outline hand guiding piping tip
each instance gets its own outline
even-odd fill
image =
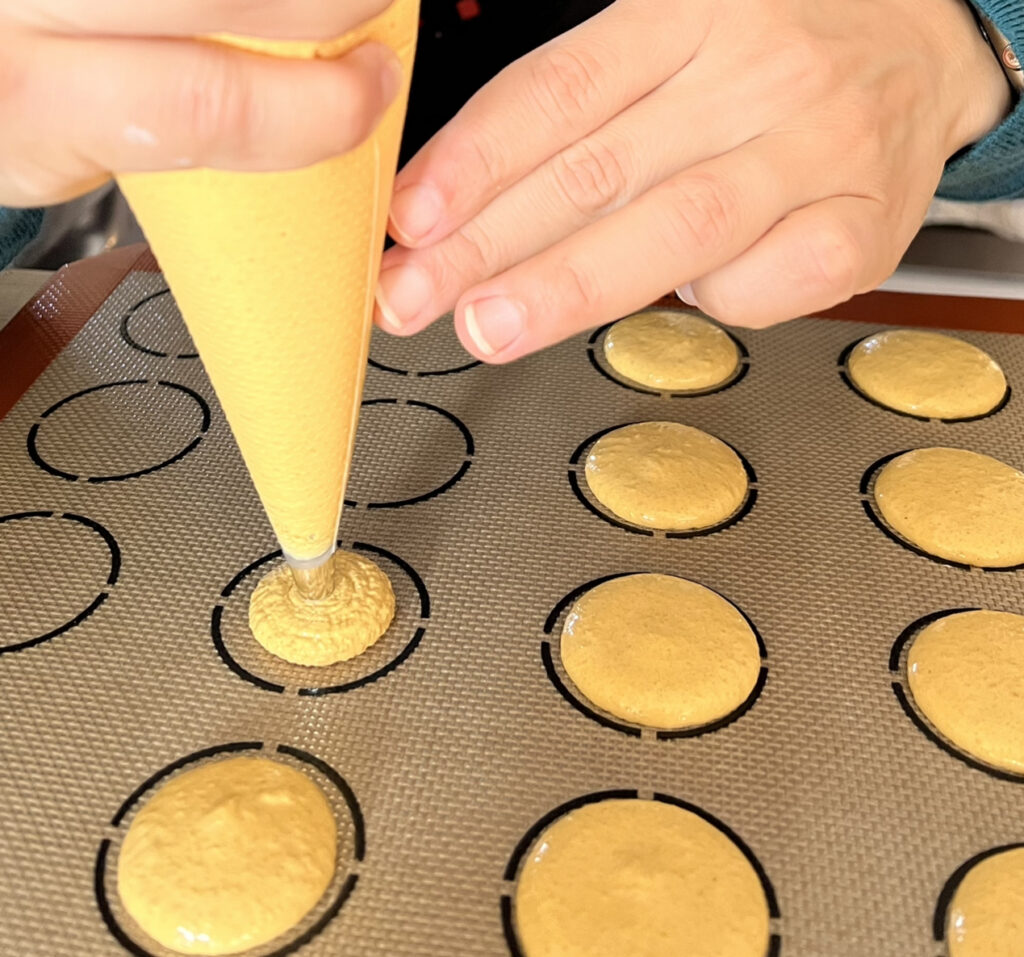
[[[519,303],[513,300],[498,296],[485,298],[464,306],[464,320],[467,336],[478,351],[487,357],[491,357],[513,344],[525,330],[525,308]]]
[[[377,302],[380,312],[386,323],[393,331],[401,331],[419,316],[431,301],[433,289],[429,275],[421,268],[411,263],[405,263],[384,270],[380,273],[376,295]]]

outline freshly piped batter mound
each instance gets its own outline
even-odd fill
[[[892,330],[868,337],[853,349],[847,361],[848,372],[855,385],[870,398],[892,409],[917,416],[946,419],[968,418],[988,413],[1000,403],[1006,393],[1006,379],[1000,367],[987,353],[964,341],[938,333],[912,330]]]
[[[1024,957],[1024,848],[1015,848],[987,857],[971,868],[957,888],[950,907],[946,931],[947,945],[950,957]]]
[[[297,924],[319,900],[333,879],[337,848],[337,826],[328,802],[316,784],[296,769],[266,758],[236,757],[200,766],[178,775],[159,788],[133,820],[118,857],[118,892],[125,909],[142,929],[161,944],[181,953],[212,955],[236,953],[268,942]]]
[[[585,470],[588,486],[596,499],[622,519],[642,526],[676,531],[695,530],[716,525],[732,516],[742,505],[748,490],[748,480],[742,461],[728,445],[696,428],[672,422],[646,422],[618,428],[598,439],[588,457]]]
[[[610,580],[586,592],[573,606],[566,619],[561,638],[561,658],[566,671],[579,690],[597,706],[618,717],[654,728],[686,728],[710,723],[734,711],[748,698],[760,671],[760,654],[755,634],[737,609],[716,593],[694,582],[663,574],[638,574]]]
[[[947,448],[928,448],[910,451],[890,461],[878,474],[874,488],[874,496],[881,515],[893,530],[921,549],[940,558],[981,567],[1005,567],[1024,562],[1024,474],[994,458],[966,450]]]
[[[689,811],[662,802],[630,799],[592,803],[561,817],[538,836],[521,871],[515,894],[515,926],[525,957],[765,957],[769,938],[769,907],[758,876],[740,850],[717,828]]]
[[[914,639],[907,658],[908,682],[916,704],[937,729],[961,749],[989,765],[1024,774],[1024,615],[983,610],[965,612],[943,617],[924,628]]]
[[[324,666],[350,659],[360,654],[382,637],[393,619],[396,607],[394,593],[389,578],[375,563],[354,553],[339,550],[330,558],[334,565],[334,591],[326,600],[308,601],[298,592],[288,565],[281,566],[264,577],[257,586],[250,600],[249,623],[254,636],[261,645],[273,654],[295,664],[314,666]]]
[[[736,370],[739,360],[739,351],[733,340],[719,327],[700,316],[677,310],[653,310],[639,313],[616,322],[607,333],[604,340],[605,357],[613,369],[626,378],[643,385],[662,390],[699,390],[712,388],[728,380]]]

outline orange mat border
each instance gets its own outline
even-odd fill
[[[147,244],[137,244],[64,266],[51,280],[0,332],[0,420],[8,413],[37,378],[66,347],[115,288],[132,271],[159,272],[158,264]],[[885,325],[914,326],[1024,334],[1024,301],[895,293],[878,291],[859,296],[820,314],[824,318],[848,319]],[[679,304],[674,294],[658,299],[658,304]]]
[[[0,332],[0,420],[4,417],[39,376],[72,340],[121,281],[132,271],[160,271],[155,259],[146,244],[137,244],[73,263],[58,270],[47,284]]]
[[[1012,300],[874,291],[853,298],[846,302],[815,314],[819,318],[843,319],[885,325],[926,327],[1008,333],[1024,333],[1024,300]],[[658,305],[679,307],[681,303],[673,292],[656,301]]]

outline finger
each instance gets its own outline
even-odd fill
[[[208,43],[166,40],[80,40],[49,38],[36,44],[30,62],[8,65],[17,75],[6,96],[0,90],[0,128],[15,131],[19,141],[7,154],[23,158],[19,169],[4,169],[9,182],[19,183],[23,201],[47,202],[69,184],[111,171],[126,172],[201,166],[242,170],[276,170],[302,167],[353,148],[370,133],[401,82],[395,56],[383,46],[368,43],[337,60],[287,62]],[[1,194],[0,201],[20,201]]]
[[[770,109],[754,109],[752,117],[727,108],[736,101],[757,105],[759,80],[745,73],[729,86],[709,83],[708,68],[697,62],[581,140],[569,146],[503,192],[469,222],[436,243],[421,249],[391,248],[381,264],[379,320],[386,330],[409,336],[452,309],[462,291],[538,253],[581,228],[623,206],[658,183],[696,163],[725,152],[760,134],[773,119]]]
[[[625,208],[581,230],[568,239],[464,294],[456,313],[456,328],[465,346],[481,359],[499,362],[509,361],[645,305],[682,277],[703,275],[740,254],[792,209],[828,194],[828,177],[820,165],[779,164],[778,154],[798,155],[773,137],[761,137],[747,145],[685,171],[652,189]]]
[[[877,200],[852,196],[833,197],[793,211],[750,248],[735,259],[693,282],[681,296],[724,323],[759,328],[824,309],[876,287],[893,271],[915,230],[893,230],[886,211]]]
[[[89,3],[72,0],[0,0],[0,16],[41,30],[72,34],[186,37],[225,32],[239,35],[284,39],[326,40],[338,37],[387,8],[390,0],[346,0],[326,3],[321,0],[169,0],[141,3],[136,0],[105,0]]]
[[[16,208],[35,208],[46,205],[53,205],[74,200],[108,183],[112,177],[110,173],[93,174],[71,179],[62,178],[58,184],[45,192],[43,199],[33,185],[31,189],[25,188],[25,178],[18,172],[13,172],[0,168],[0,205]]]
[[[416,155],[397,177],[391,212],[392,234],[405,245],[432,243],[472,217],[497,194],[565,146],[585,136],[683,67],[697,50],[705,34],[711,6],[704,0],[692,3],[688,21],[666,31],[664,23],[679,19],[676,5],[667,0],[619,0],[597,16],[511,65],[468,102],[458,115]]]

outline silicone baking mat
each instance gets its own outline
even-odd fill
[[[1024,340],[1004,334],[960,333],[1000,361],[1014,390],[1000,412],[955,425],[900,416],[872,405],[843,382],[841,353],[876,325],[803,319],[764,331],[736,330],[744,351],[742,375],[727,388],[703,396],[667,396],[630,389],[603,364],[600,331],[502,369],[471,363],[445,324],[411,341],[375,336],[341,542],[379,560],[395,582],[399,617],[379,646],[350,663],[315,672],[275,661],[255,646],[246,628],[246,603],[260,573],[281,559],[221,411],[159,273],[134,270],[0,422],[0,756],[0,942],[11,955],[164,954],[122,913],[113,879],[120,840],[139,805],[166,773],[225,751],[259,749],[311,773],[333,800],[342,834],[338,879],[303,926],[255,953],[319,955],[499,955],[517,953],[511,899],[517,865],[537,823],[566,804],[610,791],[680,801],[721,823],[757,864],[773,905],[773,950],[785,955],[931,957],[945,952],[933,929],[944,886],[962,863],[990,848],[1024,840],[1024,783],[971,765],[932,733],[903,691],[900,635],[922,617],[953,608],[984,607],[1024,612],[1024,571],[981,572],[932,561],[893,541],[871,518],[869,471],[885,455],[920,446],[953,444],[1024,466]],[[558,661],[558,634],[570,597],[598,579],[635,570],[675,573],[719,591],[750,617],[764,643],[762,681],[740,712],[698,735],[653,734],[610,719],[579,698]],[[676,538],[622,526],[590,500],[580,473],[590,441],[610,426],[664,418],[700,427],[735,446],[750,466],[751,488],[743,516],[712,534]]]

